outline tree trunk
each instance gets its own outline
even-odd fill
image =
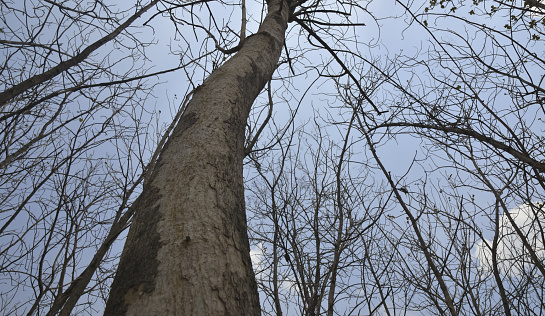
[[[246,120],[253,102],[275,70],[283,45],[288,16],[287,4],[271,0],[266,17],[257,33],[247,38],[241,50],[223,65],[213,72],[195,92],[180,121],[163,150],[150,180],[145,186],[141,195],[134,204],[136,211],[106,307],[105,315],[260,315],[260,310],[258,293],[250,259],[246,223],[242,168]]]

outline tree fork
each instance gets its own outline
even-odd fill
[[[106,307],[105,315],[260,315],[259,297],[250,258],[246,222],[243,181],[244,135],[247,117],[254,101],[276,68],[284,41],[288,18],[288,6],[272,0],[268,4],[268,13],[257,33],[247,38],[241,50],[209,76],[195,92],[178,124],[163,149],[152,176],[133,206],[136,210]]]

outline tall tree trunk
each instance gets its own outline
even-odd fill
[[[257,33],[247,38],[241,50],[223,65],[212,73],[196,91],[179,123],[164,148],[150,180],[135,203],[136,214],[131,227],[106,307],[105,315],[260,315],[260,309],[256,283],[251,264],[246,225],[242,167],[244,148],[244,136],[246,121],[253,102],[275,70],[284,40],[289,10],[277,0],[270,0],[266,17]]]

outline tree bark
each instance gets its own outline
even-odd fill
[[[152,176],[134,205],[136,211],[106,307],[105,315],[260,315],[260,309],[258,293],[249,253],[249,243],[247,234],[243,182],[244,135],[247,117],[254,101],[276,68],[284,40],[288,17],[288,4],[270,0],[268,7],[268,13],[257,33],[247,38],[241,50],[223,65],[213,72],[196,91],[186,110],[165,146]]]

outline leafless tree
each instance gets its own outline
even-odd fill
[[[342,140],[351,148],[350,164],[362,167],[365,180],[342,188],[345,204],[338,200],[322,208],[337,223],[350,223],[350,218],[338,210],[348,206],[357,209],[353,214],[367,214],[362,210],[372,210],[366,227],[365,221],[358,229],[367,229],[357,241],[343,235],[341,243],[354,246],[344,254],[359,259],[363,273],[358,276],[348,264],[335,273],[351,276],[349,288],[359,287],[362,301],[341,301],[352,293],[343,287],[335,288],[335,312],[339,314],[404,314],[411,311],[429,315],[539,315],[544,309],[544,206],[543,166],[544,156],[542,120],[545,116],[541,84],[544,75],[541,57],[543,22],[540,3],[525,2],[477,1],[473,3],[446,1],[411,3],[395,1],[403,10],[408,23],[404,32],[426,34],[429,42],[413,55],[403,53],[371,59],[359,51],[344,52],[357,61],[349,68],[366,82],[376,104],[387,104],[389,113],[378,115],[361,107],[365,102],[357,86],[338,78],[338,100],[346,105],[344,121],[333,115],[337,127],[344,126],[344,136],[351,130],[350,138],[335,136],[337,148],[322,146],[324,127],[333,119],[323,120],[317,142],[308,149],[295,137],[265,163],[255,167],[259,175],[248,187],[252,192],[256,245],[262,246],[258,278],[269,303],[268,312],[278,315],[295,311],[302,314],[330,314],[330,306],[315,288],[331,289],[336,281],[323,277],[316,287],[314,276],[326,276],[317,270],[336,264],[334,258],[325,254],[327,249],[335,252],[331,238],[315,238],[311,230],[318,225],[320,233],[326,236],[328,220],[309,211],[336,181],[312,181],[342,161]],[[416,144],[413,152],[398,152],[395,160],[388,156],[402,142]],[[352,167],[342,179],[347,181],[362,170]],[[367,192],[361,204],[353,202],[362,192]],[[317,293],[318,305],[311,305],[313,293]],[[337,164],[331,162],[330,156],[337,157]],[[289,262],[281,255],[288,252]],[[406,167],[401,170],[394,160]],[[316,247],[324,252],[317,255]]]
[[[3,1],[2,6],[0,48],[4,57],[0,87],[1,161],[0,273],[2,280],[0,299],[3,314],[97,314],[106,306],[106,315],[201,314],[403,315],[412,312],[430,315],[539,315],[544,308],[544,211],[543,60],[543,4],[539,1],[392,1],[392,16],[373,15],[374,1],[268,0],[259,13],[248,14],[246,1],[158,1],[128,3],[116,8],[101,1]],[[148,105],[161,75],[176,70],[181,82],[171,122],[162,128],[157,111]],[[172,35],[170,51],[180,62],[164,69],[153,68],[147,52],[155,43],[154,32],[162,32],[167,21]],[[387,37],[370,39],[360,32],[373,23],[378,30],[396,22],[403,36],[418,36],[412,47],[390,48]],[[113,244],[131,225],[121,260]],[[396,152],[396,146],[413,142],[413,152]],[[260,24],[256,33],[247,32],[248,24]],[[252,271],[250,244],[256,261]]]
[[[407,219],[408,228],[399,231],[396,237],[409,228],[414,239],[407,244],[414,259],[406,262],[404,271],[412,271],[406,279],[415,291],[414,309],[436,314],[468,315],[511,314],[538,314],[544,309],[543,280],[545,275],[543,249],[543,188],[543,128],[540,124],[545,113],[542,102],[543,65],[541,58],[542,15],[527,3],[477,1],[473,5],[432,1],[422,10],[397,1],[411,18],[411,24],[428,32],[431,49],[423,52],[425,59],[418,55],[409,57],[400,55],[394,57],[399,69],[409,69],[406,82],[387,80],[396,88],[391,100],[390,115],[384,118],[371,117],[358,108],[358,99],[345,100],[359,115],[359,127],[378,167],[396,196],[401,212]],[[421,143],[412,168],[395,177],[384,163],[378,146],[403,134],[416,135]],[[486,24],[474,22],[479,19],[486,20]]]
[[[149,97],[155,81],[145,82],[159,74],[143,62],[148,44],[131,33],[138,19],[142,26],[141,16],[159,3],[155,0],[144,7],[127,4],[117,7],[101,2],[5,1],[0,7],[1,31],[0,50],[3,57],[0,71],[1,179],[0,260],[1,290],[0,298],[2,315],[70,314],[74,309],[80,313],[94,314],[101,310],[102,300],[108,295],[118,251],[111,252],[111,245],[128,225],[132,214],[128,208],[148,175],[147,166],[159,140],[157,125],[152,124],[158,112],[141,106]]]

